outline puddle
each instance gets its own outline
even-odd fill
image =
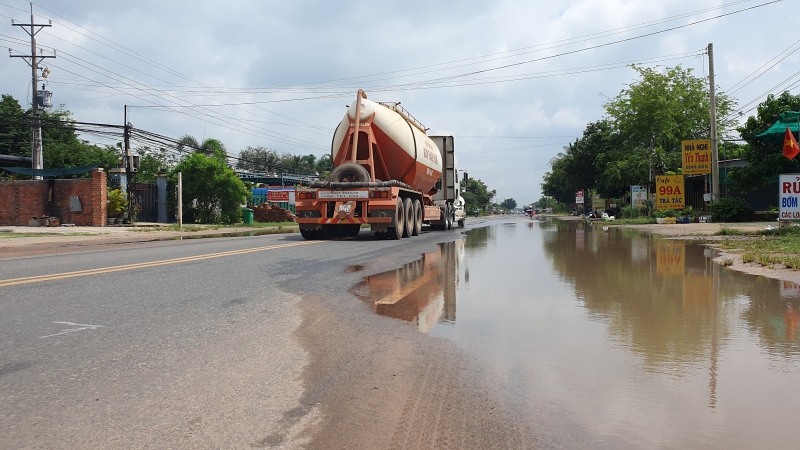
[[[794,426],[800,410],[800,285],[741,274],[712,263],[715,251],[694,243],[656,238],[633,231],[568,222],[523,221],[470,230],[464,239],[440,245],[437,249],[400,268],[365,278],[351,290],[377,313],[408,322],[422,332],[449,339],[498,372],[498,381],[546,441],[579,432],[600,448],[638,447],[795,448]],[[567,428],[564,417],[575,422]]]

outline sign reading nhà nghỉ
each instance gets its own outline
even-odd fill
[[[781,174],[779,177],[779,200],[780,204],[779,215],[779,220],[800,220],[800,174]]]
[[[662,175],[656,177],[656,210],[681,210],[685,208],[684,197],[684,179],[683,175]]]
[[[702,140],[690,140],[682,141],[683,155],[683,174],[688,175],[711,174],[711,141],[707,139]]]
[[[289,190],[268,190],[267,195],[267,200],[273,202],[289,202]]]

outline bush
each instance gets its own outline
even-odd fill
[[[629,219],[633,219],[642,216],[646,215],[646,213],[638,208],[634,208],[630,206],[626,206],[621,210],[621,214],[622,218]]]
[[[193,153],[188,155],[177,165],[173,169],[170,175],[170,180],[173,184],[177,179],[177,172],[182,172],[183,182],[183,213],[184,223],[215,223],[230,224],[240,222],[242,214],[241,205],[246,203],[247,191],[243,182],[237,177],[235,172],[227,166],[223,157],[212,156],[208,157],[201,153]]]
[[[710,205],[709,209],[715,222],[725,222],[731,220],[742,220],[753,214],[754,211],[743,199],[736,197],[725,197]]]
[[[681,215],[680,211],[674,210],[658,210],[653,213],[656,218],[677,217]]]

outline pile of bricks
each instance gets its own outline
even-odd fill
[[[295,222],[296,216],[289,211],[280,207],[266,203],[253,208],[254,212],[254,220],[257,222],[267,223],[274,222]]]

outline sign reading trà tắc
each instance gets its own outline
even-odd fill
[[[688,140],[682,141],[683,155],[683,175],[690,175],[711,174],[711,142],[708,138],[703,140]]]
[[[681,210],[685,208],[684,195],[684,179],[683,175],[662,175],[656,177],[656,210]]]
[[[800,220],[800,207],[798,199],[800,198],[800,174],[781,174],[779,177],[779,199],[780,203],[779,216],[779,220]]]

